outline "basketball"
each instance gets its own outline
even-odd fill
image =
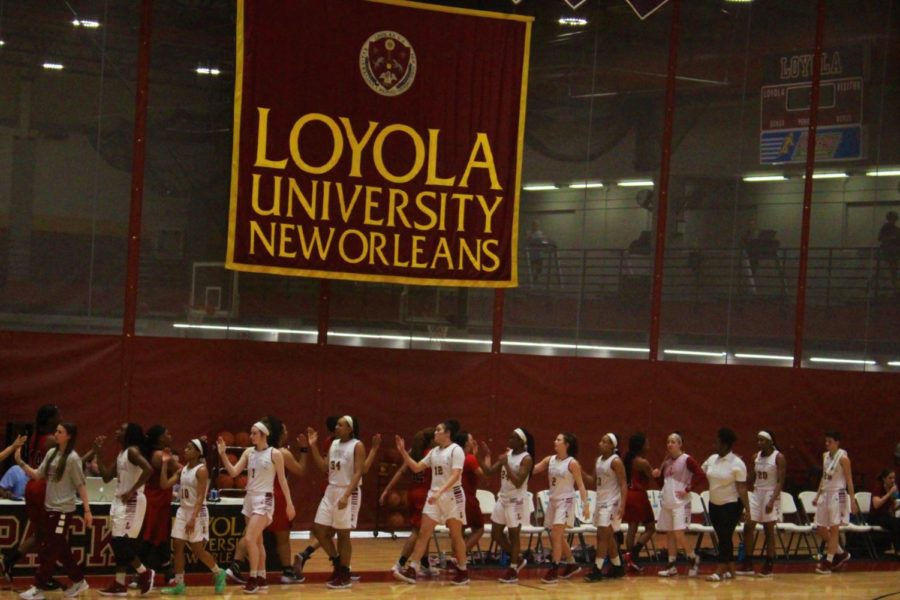
[[[240,489],[245,489],[248,481],[247,475],[240,475],[234,479],[234,487]]]
[[[402,462],[402,458],[399,451],[395,448],[386,448],[383,454],[385,462],[396,464]]]
[[[403,514],[399,512],[392,512],[388,517],[386,523],[387,529],[391,530],[402,529],[405,524],[405,518]]]
[[[224,429],[223,431],[219,432],[217,437],[221,437],[227,446],[232,446],[235,444],[235,437],[233,433]]]
[[[219,489],[229,489],[234,487],[234,479],[227,474],[224,473],[219,475],[216,479],[216,487]]]
[[[402,496],[398,492],[394,491],[388,495],[386,501],[386,505],[391,509],[396,510],[402,507],[403,503]]]
[[[237,455],[233,453],[227,453],[227,457],[230,463],[233,465],[237,463],[239,459],[238,455]]]
[[[251,445],[250,437],[248,432],[238,432],[234,437],[234,445],[243,447],[247,447]]]

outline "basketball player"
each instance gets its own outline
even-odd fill
[[[176,515],[172,536],[175,554],[174,561],[174,586],[162,589],[161,593],[165,595],[183,595],[187,592],[184,579],[185,565],[185,545],[189,544],[193,553],[213,574],[214,589],[217,594],[223,594],[225,590],[226,573],[216,563],[214,557],[205,549],[205,544],[209,539],[209,518],[206,502],[209,476],[205,458],[209,449],[204,439],[195,438],[184,448],[185,465],[169,477],[168,471],[169,457],[166,453],[161,457],[159,489],[170,490],[176,482],[180,482],[179,495],[180,503]]]
[[[752,563],[752,558],[756,540],[755,530],[757,523],[763,524],[765,531],[767,558],[758,576],[763,577],[772,577],[776,549],[775,540],[776,523],[781,520],[780,496],[786,479],[786,458],[776,447],[773,433],[763,430],[758,433],[757,442],[759,450],[753,457],[753,468],[749,474],[747,486],[750,490],[750,518],[744,525],[743,534],[745,558],[738,567],[737,574],[754,576],[755,572]]]
[[[30,527],[25,528],[21,542],[15,547],[7,551],[0,561],[0,574],[7,584],[12,582],[12,576],[16,563],[24,556],[32,552],[36,552],[43,543],[46,536],[45,492],[47,483],[45,479],[30,479],[26,484],[24,497],[27,517]],[[54,446],[54,433],[61,419],[59,408],[51,404],[45,404],[38,409],[35,420],[34,432],[27,446],[27,463],[33,469],[37,469],[48,451]],[[60,589],[61,585],[51,577],[47,589]]]
[[[851,509],[855,514],[859,511],[855,497],[850,460],[846,451],[840,448],[841,434],[835,430],[825,433],[825,446],[827,451],[823,455],[823,473],[814,503],[816,507],[815,520],[818,535],[826,545],[826,557],[816,568],[816,574],[829,575],[836,569],[847,563],[851,557],[849,552],[840,547],[839,530],[840,526],[849,524],[849,516]]]
[[[522,525],[530,522],[532,504],[528,492],[528,481],[534,466],[534,440],[530,433],[523,428],[515,428],[508,441],[509,450],[503,453],[496,463],[491,463],[490,449],[485,442],[481,443],[480,452],[477,456],[485,475],[491,475],[499,470],[501,475],[501,485],[497,501],[491,516],[491,539],[505,552],[510,555],[510,565],[499,579],[501,583],[513,584],[518,582],[518,575],[522,568],[527,564],[527,560],[521,557],[521,544],[520,535]]]
[[[356,527],[361,495],[359,486],[363,473],[366,453],[363,443],[357,439],[358,431],[352,417],[346,415],[338,419],[335,429],[335,437],[328,451],[327,463],[319,452],[317,444],[317,432],[308,427],[307,436],[314,464],[323,472],[328,474],[328,487],[319,505],[314,521],[313,532],[334,566],[332,577],[326,584],[330,589],[346,589],[352,586],[350,575],[350,562],[352,551],[350,531]],[[336,533],[338,540],[336,548],[332,538]]]
[[[145,439],[146,457],[153,470],[144,488],[147,505],[141,537],[141,545],[140,556],[143,563],[152,567],[154,571],[164,573],[164,581],[168,584],[174,584],[174,573],[171,562],[171,512],[172,492],[160,487],[162,462],[164,454],[168,455],[168,449],[171,443],[171,437],[164,426],[157,424],[147,429]]]
[[[268,443],[269,428],[259,420],[250,428],[250,437],[252,446],[244,451],[236,464],[232,465],[225,453],[227,445],[220,436],[217,441],[218,453],[224,467],[230,476],[235,477],[241,474],[246,466],[249,475],[243,509],[246,522],[243,539],[248,551],[250,562],[249,574],[243,592],[249,594],[268,590],[266,575],[266,554],[263,542],[263,529],[273,520],[274,506],[274,498],[273,491],[276,477],[285,497],[288,520],[294,519],[295,513],[284,471],[284,459],[281,453],[274,450]]]
[[[431,484],[431,469],[426,469],[418,473],[411,471],[405,464],[401,464],[384,490],[379,500],[380,505],[384,506],[391,492],[397,485],[403,474],[409,472],[411,476],[411,482],[407,492],[409,508],[409,519],[412,530],[404,543],[400,557],[391,570],[398,571],[403,569],[413,551],[420,532],[423,511]],[[434,427],[429,427],[418,431],[414,436],[410,450],[410,456],[417,462],[422,460],[431,450],[434,439]],[[421,558],[421,572],[430,575],[438,575],[437,569],[432,569],[428,560],[427,552]]]
[[[654,513],[647,494],[652,477],[652,468],[646,456],[649,445],[645,434],[639,432],[631,436],[629,440],[629,450],[622,461],[626,472],[626,478],[630,483],[626,499],[626,506],[623,519],[628,525],[625,548],[629,550],[624,555],[626,567],[631,570],[639,573],[643,570],[636,562],[644,546],[653,536],[656,530]],[[635,544],[635,539],[640,526],[644,526],[644,531]]]
[[[469,581],[463,528],[466,524],[465,505],[465,494],[460,483],[465,457],[464,451],[452,441],[449,424],[441,423],[435,428],[434,439],[436,446],[421,460],[417,462],[407,452],[403,438],[398,435],[395,439],[398,449],[407,467],[416,474],[430,467],[432,472],[432,482],[423,512],[420,534],[406,567],[392,572],[395,578],[410,584],[416,584],[419,563],[432,537],[434,528],[438,524],[446,524],[450,531],[452,547],[456,557],[455,573],[451,582],[455,585],[467,585]]]
[[[573,525],[575,520],[574,495],[576,486],[581,496],[583,507],[583,519],[586,523],[590,517],[590,510],[581,467],[577,460],[578,444],[576,436],[571,433],[560,433],[554,440],[554,455],[547,456],[535,466],[533,473],[537,474],[548,470],[549,488],[549,499],[544,518],[544,527],[550,530],[552,553],[552,566],[540,580],[545,584],[556,584],[560,578],[568,579],[581,570],[574,560],[571,549],[565,539],[565,529]],[[561,559],[566,558],[565,568],[560,573]]]
[[[597,530],[595,566],[585,578],[586,582],[596,582],[606,578],[619,578],[624,576],[624,567],[621,560],[615,534],[619,531],[627,499],[627,488],[624,464],[617,454],[618,438],[612,433],[608,433],[601,438],[599,445],[600,455],[595,462],[596,498],[596,506],[593,523]],[[604,576],[602,569],[606,555],[612,564],[608,574]]]
[[[152,468],[141,451],[145,440],[141,427],[133,423],[125,423],[120,426],[115,435],[122,449],[113,465],[104,465],[99,459],[105,436],[100,436],[94,440],[94,451],[97,456],[99,469],[104,482],[117,478],[116,494],[110,506],[111,542],[116,561],[115,581],[98,593],[105,596],[127,596],[128,592],[125,582],[127,566],[131,566],[138,572],[138,584],[141,595],[147,595],[153,590],[155,571],[144,566],[138,555],[140,533],[146,509],[146,498],[144,494],[144,485],[152,473]]]
[[[678,547],[683,549],[689,562],[689,576],[696,576],[699,571],[700,558],[688,544],[684,533],[691,519],[691,499],[690,494],[692,487],[698,487],[706,482],[706,477],[699,463],[692,457],[683,451],[683,439],[680,433],[674,432],[667,437],[667,455],[660,468],[653,471],[653,477],[663,479],[661,494],[661,506],[657,529],[666,533],[668,556],[668,566],[657,574],[662,577],[671,577],[679,575],[676,565]]]

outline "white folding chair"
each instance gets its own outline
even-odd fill
[[[781,518],[775,525],[777,536],[784,552],[785,557],[789,558],[795,536],[797,540],[795,555],[799,554],[801,542],[805,544],[809,556],[815,555],[816,540],[814,534],[814,527],[808,523],[801,522],[800,514],[792,494],[782,491],[780,496]],[[790,534],[786,545],[782,537],[782,533]],[[809,542],[812,537],[812,543]]]
[[[700,548],[704,535],[709,534],[718,553],[718,540],[715,534],[715,530],[712,526],[703,498],[697,492],[690,492],[691,512],[692,522],[688,524],[686,532],[698,535],[695,547],[695,551]],[[701,523],[693,522],[694,518],[699,518]]]
[[[565,531],[570,545],[577,535],[583,552],[587,547],[587,543],[585,538],[585,534],[596,533],[597,529],[593,524],[593,519],[596,509],[596,490],[587,490],[589,514],[587,521],[583,520],[583,511],[584,505],[580,494],[577,489],[574,502],[575,518],[575,524],[571,527],[567,527]]]
[[[528,535],[528,544],[526,550],[531,551],[535,554],[539,552],[543,551],[543,544],[542,537],[545,531],[542,523],[534,523],[537,512],[536,507],[540,504],[540,510],[543,511],[545,504],[540,501],[541,491],[536,495],[531,492],[527,492],[525,501],[532,507],[531,516],[532,523],[522,525],[520,533],[521,536]],[[534,541],[534,536],[537,536],[537,541],[532,551],[532,545]],[[545,499],[549,495],[548,491],[544,489]]]

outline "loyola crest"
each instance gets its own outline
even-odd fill
[[[371,89],[383,96],[394,96],[404,93],[412,84],[415,77],[417,65],[415,52],[411,45],[405,37],[393,31],[380,31],[369,37],[363,45],[359,55],[360,70],[363,78]]]

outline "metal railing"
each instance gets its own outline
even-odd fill
[[[753,298],[794,302],[799,259],[799,248],[780,248],[750,254],[743,248],[667,248],[663,274],[663,296],[668,301],[705,301],[726,299],[730,297]],[[551,245],[521,249],[520,288],[521,292],[602,297],[649,294],[653,270],[653,255],[649,253],[634,253],[624,249],[558,249]],[[809,255],[807,298],[809,303],[826,306],[865,302],[872,299],[894,295],[894,285],[890,275],[891,265],[880,257],[879,249],[868,247],[840,248],[810,248]]]

